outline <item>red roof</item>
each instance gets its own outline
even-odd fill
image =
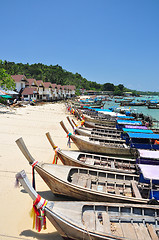
[[[28,83],[29,81],[29,86],[31,86],[35,80],[36,83],[36,79],[27,79]]]
[[[64,86],[62,86],[62,88],[63,90],[68,89]]]
[[[25,88],[22,93],[22,95],[31,95],[36,92],[37,94],[37,89],[35,88]]]
[[[25,80],[26,81],[27,81],[27,77],[26,79],[25,75],[11,75],[11,76],[14,80],[16,82],[24,81]],[[25,79],[23,80],[21,79]]]
[[[61,89],[63,87],[61,85],[57,85],[57,89]]]
[[[43,85],[44,84],[42,80],[36,80],[36,81],[39,87],[41,83]]]
[[[51,84],[53,89],[57,88],[57,84]]]
[[[76,89],[75,85],[64,85],[65,88],[69,90],[75,90]]]
[[[45,88],[47,88],[52,87],[51,82],[43,82]]]
[[[69,89],[71,90],[75,90],[76,89],[75,85],[69,85]]]

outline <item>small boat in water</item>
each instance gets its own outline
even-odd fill
[[[159,235],[158,236],[159,222],[159,207],[150,205],[140,205],[138,204],[134,205],[119,203],[110,203],[94,202],[58,201],[51,202],[53,201],[47,201],[40,196],[31,186],[29,181],[24,171],[22,171],[16,174],[16,178],[21,184],[36,204],[35,206],[38,210],[41,216],[41,207],[44,212],[43,220],[45,215],[64,239],[85,240],[144,240],[157,240]],[[44,206],[40,205],[39,202],[45,202]]]

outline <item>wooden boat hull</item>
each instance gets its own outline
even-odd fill
[[[83,214],[83,209],[87,208],[91,208],[91,204],[93,205],[94,209],[100,209],[104,208],[111,209],[116,209],[114,205],[107,203],[99,204],[95,204],[85,202],[76,202],[72,208],[76,207],[78,209],[77,214],[79,217],[79,212],[81,213],[80,215],[82,223],[77,224],[76,221],[72,221],[67,219],[66,220],[58,213],[60,212],[54,213],[53,211],[49,212],[47,208],[46,215],[50,221],[55,227],[59,233],[64,239],[71,240],[105,240],[141,240],[145,239],[150,240],[157,240],[158,238],[157,234],[158,224],[155,227],[155,220],[154,216],[149,215],[149,217],[145,215],[147,224],[144,224],[144,220],[138,220],[142,217],[139,214],[138,218],[133,215],[130,222],[130,217],[125,217],[125,222],[121,220],[119,222],[118,217],[117,219],[118,214],[117,212],[114,218],[106,212],[101,211],[102,216],[106,216],[102,218],[104,222],[102,224],[100,219],[98,219],[98,214],[100,210],[86,212],[86,210]],[[152,207],[146,206],[142,208],[140,204],[136,207],[133,205],[131,206],[127,204],[119,205],[121,204],[116,204],[116,208],[122,208],[124,213],[124,209],[134,212],[152,212],[157,213],[158,209],[153,206]],[[71,204],[67,203],[65,208],[69,209]],[[124,218],[121,213],[121,217],[120,219]],[[112,219],[115,221],[110,222],[110,219]],[[78,206],[81,204],[81,207]]]
[[[83,128],[77,128],[79,127],[75,128],[75,133],[79,135],[86,136],[90,136],[88,137],[95,136],[104,137],[109,138],[107,137],[116,138],[121,138],[121,134],[116,132],[117,133],[114,133],[110,132],[110,130],[103,132],[99,132],[95,131],[91,130],[93,131],[85,130],[84,126]]]
[[[84,115],[84,120],[88,122],[94,122],[92,123],[102,124],[115,126],[116,124],[116,123],[115,119],[111,121],[112,120],[108,120],[104,119],[106,120],[100,119],[98,119]]]
[[[41,208],[39,203],[45,202],[46,204],[43,208],[45,216],[47,217],[57,230],[61,236],[65,239],[70,240],[115,240],[123,240],[121,239],[130,240],[158,240],[159,216],[159,207],[147,205],[115,203],[116,204],[111,203],[89,202],[74,202],[68,201],[64,202],[56,201],[47,201],[39,196],[30,184],[25,172],[24,170],[16,174],[16,180],[21,183],[24,188],[26,192],[28,192],[34,203],[37,202],[36,207],[39,208],[39,213],[41,216]],[[40,199],[40,202],[37,200]]]
[[[125,173],[136,174],[136,160],[123,158],[119,158],[117,159],[112,157],[112,158],[107,156],[91,154],[87,153],[86,154],[82,152],[77,152],[71,151],[71,155],[69,151],[57,150],[57,152],[58,156],[63,164],[68,166],[85,167],[100,170],[108,171],[121,172]],[[99,160],[100,162],[103,157],[105,160],[105,166],[103,161],[102,165],[95,165],[94,160],[101,159]],[[88,160],[85,161],[87,162],[84,162],[79,159],[81,155],[85,156],[86,155]],[[108,163],[109,161],[110,165]],[[92,159],[93,161],[90,160]]]
[[[79,149],[81,151],[93,153],[96,153],[108,155],[119,156],[117,155],[132,157],[135,155],[136,151],[135,149],[130,149],[129,147],[125,148],[115,147],[108,145],[106,146],[94,143],[90,141],[86,141],[81,138],[77,136],[71,135],[71,138],[72,140]]]
[[[99,191],[91,190],[85,187],[81,187],[77,185],[71,183],[67,181],[68,175],[67,173],[66,175],[66,171],[67,167],[68,169],[71,167],[63,166],[44,164],[42,167],[36,166],[35,167],[36,170],[51,190],[54,194],[62,195],[72,197],[70,198],[78,199],[84,201],[112,202],[119,203],[121,202],[126,203],[133,203],[138,204],[136,203],[145,204],[148,202],[148,199],[139,198],[120,195],[113,194],[109,193],[104,193]],[[57,176],[62,176],[63,174],[64,179],[63,181],[60,177]]]
[[[115,126],[116,125],[111,125],[109,124],[105,125],[107,124],[103,125],[98,124],[91,122],[85,121],[84,123],[85,127],[92,128],[107,129],[113,129],[111,130],[116,129]]]

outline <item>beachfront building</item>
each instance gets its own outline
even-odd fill
[[[66,98],[70,98],[74,96],[75,96],[76,87],[73,85],[64,85],[64,86],[66,90]]]
[[[52,84],[52,100],[56,100],[58,98],[57,85],[56,84]]]
[[[38,85],[36,79],[27,79],[28,83],[27,82],[26,87],[31,87],[29,88],[33,87],[38,88]]]
[[[65,85],[63,86],[65,89],[65,93],[67,99],[68,97],[69,99],[70,95],[69,85]]]
[[[65,86],[62,86],[62,98],[65,99],[66,99],[66,92],[67,90]]]
[[[52,98],[52,86],[51,82],[43,82],[44,86],[43,96],[43,100],[48,101],[52,100],[53,96]]]
[[[69,87],[70,93],[70,97],[74,97],[75,96],[76,88],[74,85],[68,85]]]
[[[10,76],[14,79],[16,86],[17,87],[15,87],[17,92],[21,93],[28,83],[27,78],[26,79],[25,75],[12,75]]]
[[[33,78],[28,79],[24,76],[26,75],[12,75],[13,80],[14,79],[16,85],[16,89],[18,93],[19,91],[19,98],[21,98],[25,100],[39,100],[50,101],[63,99],[70,98],[74,96],[75,96],[75,86],[73,85],[68,85],[62,86],[59,84],[48,82],[44,82],[41,80],[31,79]]]
[[[21,93],[22,97],[21,96],[22,100],[26,101],[30,101],[34,100],[37,101],[38,91],[36,87],[29,87],[31,88],[27,87],[22,91],[22,95]]]
[[[62,86],[61,85],[57,85],[57,92],[58,94],[57,99],[62,99]]]
[[[42,100],[43,98],[44,89],[44,87],[45,89],[44,84],[42,80],[36,80],[38,93],[37,98],[37,100]]]

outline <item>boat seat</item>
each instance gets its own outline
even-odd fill
[[[92,211],[86,211],[83,216],[84,226],[85,224],[86,229],[94,231],[95,229],[95,213]]]
[[[90,158],[87,158],[85,162],[85,164],[94,165],[94,159]]]
[[[72,177],[72,182],[73,184],[77,184],[78,183],[79,175],[78,173],[74,173]]]
[[[136,234],[136,232],[134,228],[132,223],[124,222],[120,223],[121,225],[121,226],[123,233],[124,237],[127,238],[134,240],[138,240],[138,238]]]
[[[111,161],[111,168],[115,168],[115,165],[113,161]]]
[[[158,237],[154,228],[152,224],[148,224],[147,222],[146,226],[149,232],[150,236],[152,240],[158,240]]]
[[[107,212],[103,212],[102,214],[103,224],[103,228],[104,232],[110,234],[111,232],[111,228],[109,214]]]
[[[115,188],[115,194],[120,195],[120,192],[118,188]]]
[[[136,198],[142,198],[142,197],[137,186],[137,182],[133,180],[131,180],[131,184],[133,192]]]
[[[124,142],[123,144],[124,148],[128,148],[128,147]]]

